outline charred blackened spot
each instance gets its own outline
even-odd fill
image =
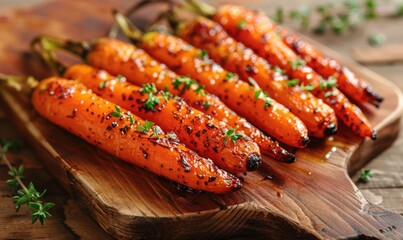
[[[249,64],[245,66],[245,71],[249,74],[256,74],[257,72],[257,70],[255,66]]]
[[[214,152],[218,153],[218,147],[216,146],[212,148]]]
[[[135,98],[131,95],[129,95],[128,99],[129,101],[133,101],[134,99]]]
[[[112,128],[109,124],[106,129],[109,131],[113,130],[112,129]]]
[[[187,112],[185,113],[190,114],[194,111],[193,110],[189,105],[187,108]]]
[[[217,126],[211,123],[207,123],[206,126],[210,129],[216,129],[217,127]]]
[[[197,174],[197,176],[199,179],[203,179],[204,177],[205,176],[201,174]]]
[[[78,110],[76,109],[78,108],[74,108],[71,115],[68,115],[67,118],[72,118],[72,119],[76,117],[76,114]]]
[[[212,182],[216,180],[217,177],[215,176],[211,176],[208,178],[208,182]]]
[[[206,134],[207,130],[205,129],[203,129],[202,132],[202,134]]]
[[[130,127],[125,126],[125,127],[119,129],[121,134],[124,135],[128,132],[129,128]]]
[[[148,153],[144,148],[140,147],[140,149],[142,152],[145,159],[148,159]],[[161,166],[162,167],[163,167],[162,163]]]
[[[124,92],[122,95],[122,101],[125,101],[127,97],[127,96]]]
[[[188,134],[191,134],[193,130],[191,126],[187,125],[186,124],[185,129]]]
[[[195,134],[195,136],[199,138],[201,136],[201,132],[199,131],[198,130]]]
[[[111,124],[112,127],[114,128],[118,126],[118,123],[115,121],[114,120]]]

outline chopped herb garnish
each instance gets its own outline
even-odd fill
[[[324,96],[326,98],[330,97],[331,96],[337,96],[337,93],[333,91],[329,91],[325,93]]]
[[[204,89],[205,87],[201,85],[197,85],[199,86],[195,89],[195,92],[198,93],[196,94],[201,96],[205,95]]]
[[[168,101],[171,96],[170,92],[169,92],[167,87],[165,85],[164,90],[165,91],[161,92],[161,94],[166,102]]]
[[[237,28],[242,30],[243,29],[246,27],[246,19],[244,18],[238,22],[237,27]]]
[[[210,108],[210,103],[207,101],[205,101],[203,107],[205,110],[208,110],[209,106]]]
[[[181,94],[186,90],[190,89],[191,85],[197,83],[196,81],[186,76],[183,76],[175,78],[173,84],[175,89],[179,89],[179,86],[183,84],[184,85],[181,90],[180,94]]]
[[[276,73],[285,74],[285,71],[279,67],[277,65],[276,67],[275,65],[274,70]]]
[[[105,88],[107,84],[107,81],[101,81],[99,84],[98,88],[101,90]]]
[[[320,82],[320,86],[322,90],[329,89],[334,88],[332,87],[337,87],[337,81],[334,77],[330,77],[326,80],[321,80]]]
[[[305,65],[305,61],[300,57],[298,56],[295,61],[292,62],[291,60],[290,64],[293,70],[296,70],[301,67]]]
[[[147,133],[151,127],[155,125],[153,122],[146,120],[144,124],[140,126],[137,126],[136,129],[141,132],[143,133]]]
[[[373,174],[371,170],[370,169],[366,169],[364,170],[360,173],[359,180],[361,181],[368,182],[373,176]]]
[[[248,77],[248,81],[251,86],[258,87],[258,85],[256,81],[251,77]]]
[[[273,99],[270,98],[268,93],[264,91],[263,91],[260,89],[259,89],[255,91],[254,95],[255,99],[260,99],[264,100],[264,108],[269,107],[271,107],[273,102]]]
[[[255,91],[254,95],[255,99],[259,99],[262,92],[262,91],[263,90],[259,89]]]
[[[227,143],[228,138],[230,138],[230,139],[235,145],[236,141],[241,139],[245,137],[241,134],[235,132],[235,129],[231,129],[227,131],[224,138],[224,147]]]
[[[297,79],[291,79],[287,81],[287,85],[291,87],[294,87],[298,85],[299,84],[299,80]]]
[[[205,50],[198,49],[198,56],[204,59],[209,57],[208,52]]]
[[[301,87],[304,91],[308,91],[309,92],[313,90],[314,89],[314,85],[312,83],[308,83],[307,85],[302,84]]]
[[[148,99],[144,102],[143,107],[148,111],[155,111],[155,106],[159,104],[160,102],[158,98],[151,92],[148,95]]]
[[[122,75],[118,75],[117,77],[116,75],[116,79],[119,81],[126,81],[126,78],[123,76]]]
[[[121,110],[119,106],[115,105],[114,106],[114,107],[116,111],[112,111],[110,114],[111,116],[116,117],[121,117]]]
[[[227,72],[226,75],[225,81],[226,81],[230,80],[236,76],[237,75],[231,72]]]
[[[143,84],[142,89],[140,89],[140,92],[143,93],[147,94],[150,93],[156,93],[157,91],[157,90],[154,84],[152,83],[150,84]]]
[[[117,118],[121,118],[121,116],[124,120],[124,118],[128,118],[130,122],[130,126],[131,128],[134,124],[134,119],[130,112],[125,113],[121,112],[121,110],[119,106],[115,105],[114,104],[115,111],[110,112],[110,115]]]

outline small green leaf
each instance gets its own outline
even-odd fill
[[[304,91],[308,91],[309,92],[313,90],[314,89],[314,85],[311,83],[306,84],[308,85],[301,85],[301,87]]]
[[[131,114],[127,114],[128,118],[129,116],[130,126],[133,126],[134,124],[134,119],[132,115]]]
[[[150,84],[143,84],[142,89],[140,89],[140,92],[143,93],[147,94],[150,93],[156,93],[157,91],[157,90],[154,84],[152,83]]]
[[[119,80],[117,81],[126,81],[126,79],[123,75],[119,75],[115,77]]]
[[[201,96],[205,95],[204,89],[205,87],[201,85],[198,85],[197,89],[195,89],[195,92],[198,93],[196,94]]]
[[[254,94],[255,99],[259,99],[262,92],[262,91],[263,90],[259,89],[255,91]]]
[[[210,103],[207,101],[205,101],[203,107],[205,110],[208,110],[209,106],[210,108]]]
[[[110,114],[111,116],[119,118],[121,115],[120,113],[116,112],[111,112]]]
[[[105,89],[106,85],[107,85],[107,81],[101,81],[99,84],[98,88],[101,90]]]
[[[204,59],[209,57],[208,52],[205,50],[198,49],[198,56]]]
[[[151,127],[155,125],[153,122],[146,120],[144,124],[141,126],[137,126],[137,128],[136,129],[141,132],[143,133],[147,133]]]
[[[371,34],[368,38],[368,41],[369,45],[373,46],[377,46],[382,44],[384,43],[386,39],[385,35],[377,33],[375,33]]]
[[[287,81],[287,85],[291,87],[294,87],[298,85],[299,84],[299,80],[297,79],[291,79]]]
[[[234,135],[235,129],[231,129],[226,132],[226,136],[231,136],[233,133]]]
[[[116,112],[120,114],[121,112],[121,110],[119,106],[115,105],[114,106],[114,107],[116,111]]]
[[[298,70],[296,69],[300,68],[305,65],[305,61],[300,57],[298,56],[295,61],[293,61],[289,62],[293,70]]]
[[[237,24],[237,28],[241,30],[245,28],[246,27],[246,23],[247,23],[245,18],[241,19]]]
[[[285,74],[285,71],[279,67],[277,66],[275,66],[274,69],[275,72],[281,74]]]
[[[237,75],[231,72],[227,72],[226,75],[225,81],[229,81],[230,80],[236,76]]]
[[[373,176],[373,174],[371,170],[369,169],[364,169],[360,174],[359,180],[366,182],[368,182]]]

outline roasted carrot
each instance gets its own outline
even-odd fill
[[[32,97],[32,103],[37,112],[45,118],[105,151],[124,160],[164,177],[196,190],[203,190],[216,193],[226,193],[238,189],[241,185],[239,179],[215,166],[212,161],[201,157],[181,144],[176,140],[160,132],[155,133],[156,126],[147,129],[137,130],[146,123],[127,111],[97,96],[89,90],[80,82],[57,78],[50,78],[41,82],[34,91]],[[119,112],[122,116],[117,116],[111,112]]]
[[[347,67],[342,65],[337,61],[325,55],[317,48],[296,35],[285,29],[274,25],[276,30],[281,36],[285,44],[304,59],[307,65],[312,68],[318,73],[325,78],[333,77],[337,79],[338,88],[351,99],[360,104],[369,103],[377,107],[379,107],[384,98],[377,93],[371,85],[363,79],[357,76]],[[264,18],[269,22],[270,18]],[[270,27],[269,23],[266,27]]]
[[[344,94],[342,94],[334,85],[336,84],[329,85],[311,68],[289,48],[284,44],[277,34],[273,31],[266,32],[262,18],[268,18],[242,7],[230,5],[226,5],[219,8],[212,17],[216,22],[220,23],[227,32],[233,37],[247,46],[251,48],[259,55],[267,60],[270,64],[278,66],[284,70],[288,75],[301,81],[306,85],[310,85],[313,88],[312,93],[334,109],[338,118],[342,121],[356,134],[362,137],[370,137],[376,140],[376,131],[373,130],[368,120],[357,106],[351,103]]]
[[[181,39],[174,36],[156,32],[150,32],[144,35],[140,45],[145,51],[158,60],[166,64],[179,74],[186,74],[195,79],[201,84],[205,86],[208,91],[218,96],[222,101],[239,114],[246,118],[261,129],[280,141],[292,146],[301,148],[306,146],[309,140],[306,128],[302,121],[295,116],[286,108],[272,99],[263,91],[256,86],[252,86],[232,76],[220,66],[204,55],[202,51],[188,44]]]
[[[295,161],[295,156],[284,149],[277,142],[266,136],[243,118],[240,117],[234,112],[226,106],[215,96],[210,94],[199,88],[198,84],[192,83],[192,80],[181,81],[185,78],[180,77],[170,70],[164,65],[159,63],[143,51],[130,44],[112,39],[103,38],[98,40],[91,44],[87,42],[76,42],[67,40],[63,40],[47,36],[39,36],[32,41],[33,45],[43,42],[49,50],[63,49],[80,56],[96,67],[104,69],[113,74],[117,75],[121,74],[125,76],[129,82],[139,85],[150,83],[154,83],[157,89],[162,90],[168,89],[168,91],[183,98],[191,106],[201,111],[209,114],[218,120],[225,122],[232,127],[238,132],[249,136],[259,145],[261,152],[276,160],[284,162],[291,163]],[[93,58],[87,58],[92,53]],[[184,84],[177,85],[178,81]],[[60,67],[56,65],[55,68]]]
[[[289,108],[291,112],[301,119],[306,126],[310,135],[316,137],[321,138],[336,133],[337,129],[337,120],[333,109],[328,106],[298,85],[294,80],[289,81],[285,76],[280,73],[275,71],[264,59],[258,56],[250,49],[246,47],[229,36],[218,23],[203,17],[198,17],[196,19],[184,22],[177,29],[178,36],[197,47],[206,50],[211,58],[222,65],[226,70],[234,72],[238,74],[242,80],[249,79],[254,79],[262,89],[266,91],[276,100],[280,103]]]
[[[232,173],[242,173],[256,170],[261,164],[260,152],[258,146],[248,137],[240,134],[231,136],[227,136],[229,131],[233,131],[228,125],[211,117],[189,106],[180,98],[171,98],[158,92],[153,84],[144,85],[143,88],[128,83],[124,77],[117,78],[109,74],[105,71],[94,68],[87,65],[77,64],[68,68],[64,75],[65,78],[78,80],[98,95],[128,110],[138,116],[153,122],[167,132],[173,131],[181,142],[200,155],[211,159],[220,167]]]

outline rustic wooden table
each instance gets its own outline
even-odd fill
[[[0,162],[0,239],[60,238],[65,239],[88,238],[106,239],[111,238],[76,203],[74,199],[59,186],[46,170],[30,147],[26,145],[19,154],[9,154],[9,159],[17,166],[24,163],[26,170],[26,181],[34,181],[38,189],[47,189],[48,191],[45,197],[46,201],[54,202],[56,206],[53,210],[53,217],[48,220],[45,226],[35,225],[30,225],[30,213],[26,208],[22,208],[17,214],[14,210],[12,200],[11,189],[4,183],[8,178],[6,166]],[[393,145],[370,162],[365,168],[372,169],[374,175],[370,182],[357,184],[368,200],[392,211],[403,215],[403,136],[401,135]],[[398,31],[403,25],[403,18],[397,19],[377,19],[366,24],[356,32],[340,36],[329,35],[317,37],[308,32],[304,34],[310,35],[317,40],[344,55],[351,58],[351,52],[352,48],[367,46],[367,36],[371,33],[376,32],[384,34],[387,38],[386,43],[403,43],[403,31]],[[397,64],[367,66],[372,70],[387,78],[403,90],[403,82],[401,78],[403,71],[402,63]],[[19,136],[12,124],[7,117],[7,113],[0,110],[0,138],[15,138],[24,139],[24,136]],[[288,6],[284,9],[293,8],[298,5],[296,0],[286,2],[275,0],[268,4],[264,1],[254,1],[248,4],[249,7],[270,12],[277,6]],[[19,7],[26,7],[30,4],[35,4],[44,0],[29,1],[25,0],[1,0],[0,5],[0,18],[5,17],[10,8]],[[222,3],[231,2],[245,5],[245,1],[218,1]],[[314,1],[308,1],[308,5],[315,6]],[[359,173],[351,177],[356,181]]]

